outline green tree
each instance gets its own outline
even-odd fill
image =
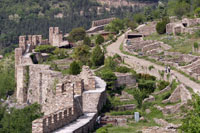
[[[35,48],[35,52],[47,53],[51,53],[57,48],[51,45],[40,45]]]
[[[200,17],[200,8],[199,6],[196,10],[195,8],[195,13],[197,17]]]
[[[105,63],[104,63],[106,68],[110,69],[111,70],[115,70],[115,69],[117,65],[117,64],[111,56],[110,56],[105,59]]]
[[[2,128],[0,128],[0,132],[3,133],[30,133],[32,130],[32,121],[42,116],[43,115],[40,110],[40,105],[38,104],[33,104],[29,106],[28,106],[23,109],[14,109],[14,108],[10,110],[10,115],[8,112],[4,112],[3,118],[2,119],[0,123],[2,126]]]
[[[127,25],[127,26],[131,28],[131,30],[135,30],[133,29],[137,28],[137,25],[135,21],[129,21]]]
[[[70,41],[74,42],[77,41],[84,40],[85,36],[86,36],[86,32],[84,28],[80,27],[81,28],[75,28],[69,33],[69,37],[68,37]]]
[[[115,32],[115,33],[119,33],[119,31],[124,29],[124,21],[120,19],[118,19],[118,18],[114,20],[108,24],[105,28],[106,31]]]
[[[193,95],[192,105],[191,103],[191,106],[193,107],[187,110],[187,114],[186,115],[182,121],[182,125],[181,127],[182,131],[189,133],[199,133],[200,131],[200,97],[197,94]]]
[[[61,48],[56,48],[53,52],[57,57],[59,59],[63,59],[67,57],[68,55],[66,50]]]
[[[81,68],[79,64],[75,61],[73,61],[70,65],[69,69],[69,73],[73,75],[75,75],[80,74],[81,70]]]
[[[90,54],[90,50],[89,46],[85,45],[80,45],[74,49],[73,56],[74,59],[81,62],[82,64],[87,65],[85,64],[89,63]]]
[[[117,79],[117,78],[114,73],[110,70],[108,69],[106,69],[102,71],[100,76],[101,76],[102,79],[106,81],[107,85],[108,90],[109,89],[113,89],[115,87],[115,83]]]
[[[91,59],[92,65],[95,66],[100,66],[104,64],[104,53],[100,47],[99,45],[96,45],[92,52]]]
[[[133,93],[134,99],[136,100],[138,108],[141,108],[142,107],[142,103],[146,96],[146,94],[144,90],[142,90],[135,88],[136,89],[132,89],[134,90]]]
[[[104,39],[102,35],[98,35],[96,38],[95,42],[97,42],[95,43],[99,45],[102,44],[104,41]]]
[[[84,39],[83,44],[86,45],[91,46],[91,40],[87,35]]]
[[[163,34],[166,33],[166,26],[170,21],[168,17],[164,17],[161,22],[158,22],[156,26],[156,30],[159,34]]]
[[[138,13],[139,14],[134,14],[133,19],[133,20],[139,24],[140,24],[144,23],[145,19],[145,18],[144,14]]]

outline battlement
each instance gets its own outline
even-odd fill
[[[72,107],[68,107],[70,108],[65,108],[51,114],[47,115],[32,122],[32,133],[47,133],[55,130],[68,124],[78,117],[79,114],[77,114],[74,112],[74,108]]]

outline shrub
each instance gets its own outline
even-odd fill
[[[99,45],[95,45],[97,46],[93,49],[91,57],[91,62],[93,66],[100,66],[104,64],[104,53],[100,47]]]
[[[166,92],[168,93],[164,93],[162,96],[162,100],[166,100],[167,99],[171,96],[171,92]]]
[[[106,69],[102,71],[100,76],[101,76],[102,79],[106,81],[107,85],[108,90],[109,89],[112,89],[115,85],[115,83],[117,79],[117,78],[114,73],[110,70],[108,69]]]
[[[149,69],[150,71],[155,68],[152,64],[150,67],[149,65]]]
[[[72,29],[72,30],[69,34],[69,35],[68,39],[73,42],[75,41],[79,41],[84,39],[86,35],[86,32],[84,28],[80,27],[78,28],[76,28]]]
[[[156,26],[156,29],[157,33],[162,34],[166,33],[166,23],[162,22],[158,22]]]
[[[120,66],[116,68],[116,72],[125,73],[126,73],[130,72],[130,68],[129,68],[125,66]]]
[[[143,90],[138,89],[134,89],[133,95],[134,97],[137,102],[138,109],[139,108],[143,107],[142,106],[142,103],[146,96],[146,92]]]
[[[35,52],[46,53],[51,53],[57,48],[51,45],[39,45],[41,46],[37,46],[35,49]]]
[[[199,44],[196,42],[195,41],[193,45],[195,49],[198,49],[199,48]]]
[[[104,39],[102,35],[98,35],[95,41],[97,45],[98,44],[99,45],[103,43],[104,41]]]
[[[97,130],[96,129],[96,133],[108,133],[108,129],[106,127],[102,127]]]
[[[106,68],[113,70],[115,70],[115,69],[117,65],[117,64],[111,56],[110,56],[106,58],[104,63]]]
[[[149,80],[141,80],[138,84],[138,88],[141,90],[143,90],[148,93],[150,94],[150,93],[154,92],[155,88],[156,90],[156,85],[155,81]]]
[[[195,9],[195,13],[197,17],[200,17],[200,7],[199,7]]]
[[[56,48],[53,52],[57,57],[59,59],[63,59],[67,57],[68,55],[65,49],[60,48]]]
[[[156,79],[156,77],[148,74],[142,74],[140,73],[136,75],[138,81],[139,80],[141,79],[146,80],[151,80],[155,81]]]
[[[75,61],[73,61],[70,65],[69,69],[69,73],[73,75],[75,75],[80,74],[81,70],[81,68],[77,62]]]
[[[159,81],[158,84],[158,89],[161,90],[165,89],[169,84],[169,82],[162,80],[164,81]]]
[[[91,46],[91,41],[89,37],[87,35],[84,39],[83,44],[86,45]]]

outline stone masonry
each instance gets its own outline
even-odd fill
[[[51,132],[69,124],[78,119],[81,116],[86,114],[84,113],[93,113],[95,117],[91,117],[91,121],[89,126],[82,125],[81,127],[93,129],[90,126],[94,126],[96,117],[98,113],[106,102],[106,95],[105,90],[106,84],[101,78],[95,77],[93,72],[88,68],[90,67],[83,66],[83,69],[80,75],[75,76],[69,75],[65,76],[60,72],[55,71],[51,70],[49,65],[38,64],[34,64],[30,56],[32,51],[36,45],[41,45],[41,36],[38,42],[32,41],[24,41],[24,38],[20,40],[19,48],[15,48],[15,66],[16,72],[17,94],[17,102],[20,104],[27,105],[37,103],[41,105],[41,110],[44,114],[43,117],[33,121],[32,126],[32,133],[42,133]]]

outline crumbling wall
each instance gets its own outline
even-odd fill
[[[134,77],[133,76],[131,73],[127,73],[125,74],[116,72],[115,74],[117,78],[116,85],[118,87],[123,86],[121,85],[131,86],[135,86],[136,84],[136,78]]]
[[[96,89],[96,84],[94,74],[89,68],[88,66],[83,66],[82,69],[82,71],[79,76],[84,80],[84,89],[87,90],[92,90]]]
[[[62,33],[59,29],[59,27],[50,27],[49,30],[49,42],[52,46],[56,46],[59,47],[61,42],[63,42],[63,37]]]

